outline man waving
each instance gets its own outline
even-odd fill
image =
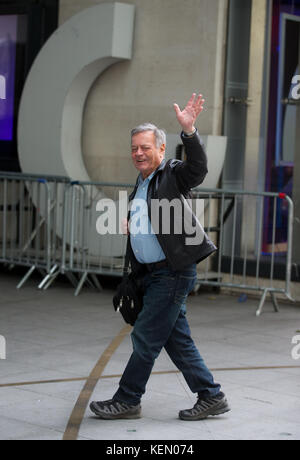
[[[182,373],[191,391],[197,395],[197,401],[192,409],[183,410],[179,412],[180,419],[193,421],[224,413],[230,410],[226,399],[219,384],[215,383],[212,375],[206,366],[193,341],[186,316],[186,299],[196,283],[196,265],[214,252],[216,248],[208,238],[188,203],[190,190],[202,183],[207,173],[207,158],[199,135],[195,125],[205,102],[202,95],[193,94],[182,112],[178,105],[174,104],[175,113],[182,130],[181,137],[186,153],[186,161],[173,160],[165,161],[166,137],[164,131],[149,123],[134,128],[131,133],[131,153],[133,164],[140,173],[134,190],[130,197],[131,205],[138,199],[139,205],[139,231],[134,233],[133,228],[137,228],[135,205],[131,207],[129,226],[131,263],[132,271],[143,278],[144,291],[143,307],[132,332],[133,351],[120,381],[118,389],[111,400],[92,402],[89,408],[101,419],[132,419],[141,417],[141,401],[156,358],[164,347],[173,362]],[[179,220],[192,222],[195,238],[191,238],[190,225],[183,225],[180,233],[175,222],[170,222],[168,233],[163,231],[164,214],[154,213],[152,203],[156,200],[179,201],[184,211]],[[179,218],[174,211],[174,221]]]

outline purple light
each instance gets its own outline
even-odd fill
[[[0,140],[9,141],[13,140],[14,103],[15,70],[17,32],[17,15],[0,15]]]

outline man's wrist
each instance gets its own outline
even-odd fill
[[[196,133],[197,129],[194,127],[193,129],[187,130],[183,130],[184,135],[187,137],[191,137]]]

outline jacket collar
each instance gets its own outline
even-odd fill
[[[165,167],[166,163],[166,161],[164,158],[156,170],[152,174],[151,180],[156,176],[158,172],[162,171]],[[140,173],[136,181],[135,187],[133,191],[129,196],[129,201],[131,201],[134,197],[136,193],[138,187],[140,183],[141,177]]]

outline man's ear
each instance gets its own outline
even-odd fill
[[[164,157],[166,152],[166,145],[164,144],[163,143],[160,147],[160,153],[162,157]]]

